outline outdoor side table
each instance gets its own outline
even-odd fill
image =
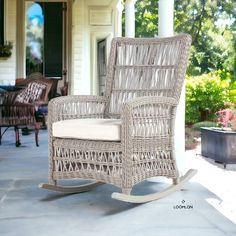
[[[220,129],[208,128],[201,128],[201,154],[206,157],[208,157],[216,161],[216,162],[223,163],[225,168],[227,164],[236,164],[236,132],[230,131],[225,131]]]

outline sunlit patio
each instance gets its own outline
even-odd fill
[[[21,146],[16,148],[14,142],[14,130],[9,130],[4,134],[0,148],[0,235],[16,236],[80,235],[84,236],[91,235],[146,235],[150,236],[181,235],[231,236],[236,235],[236,192],[235,183],[236,175],[235,166],[229,164],[225,170],[222,165],[200,156],[200,145],[196,149],[185,153],[188,167],[198,169],[198,174],[189,182],[185,186],[183,191],[179,191],[163,199],[144,204],[131,204],[114,200],[110,196],[117,188],[108,184],[100,186],[89,192],[66,195],[37,188],[39,184],[47,181],[48,164],[47,159],[47,130],[41,130],[39,137],[40,147],[36,147],[34,141],[34,133],[21,137]],[[165,179],[153,178],[136,186],[134,193],[141,194],[148,191],[154,192],[165,187],[169,183]]]
[[[39,71],[46,77],[51,78],[58,83],[54,95],[104,95],[106,70],[112,38],[121,36],[132,37],[144,37],[149,30],[154,32],[147,37],[169,37],[184,31],[192,36],[192,54],[189,61],[193,63],[187,75],[196,80],[195,73],[199,74],[204,82],[209,77],[225,81],[227,73],[232,72],[233,59],[231,55],[235,47],[230,41],[234,42],[235,18],[233,1],[203,1],[186,1],[162,0],[150,1],[150,7],[145,1],[129,0],[62,0],[58,1],[0,0],[0,45],[10,45],[10,54],[0,56],[0,85],[13,89],[17,89],[17,82],[22,81],[32,72]],[[188,99],[188,90],[183,89],[177,111],[175,130],[175,152],[181,174],[185,174],[184,169],[197,169],[198,173],[190,181],[185,184],[183,189],[159,200],[143,204],[127,203],[110,198],[112,193],[121,191],[117,187],[107,184],[99,186],[88,192],[77,194],[65,194],[38,188],[40,183],[48,183],[48,130],[39,130],[39,147],[35,147],[34,131],[27,135],[21,136],[21,146],[15,147],[15,133],[13,127],[4,133],[0,147],[0,236],[133,236],[236,236],[236,189],[235,185],[236,175],[236,165],[227,165],[225,170],[223,164],[216,163],[212,160],[201,156],[201,145],[197,146],[194,150],[184,151],[184,130],[186,113],[190,109],[184,104]],[[165,189],[171,183],[166,178],[154,177],[136,185],[132,192],[135,195],[143,195]],[[60,182],[64,185],[77,185],[88,181],[75,179]],[[33,7],[38,7],[40,14],[31,13]],[[140,26],[145,34],[137,33]],[[199,107],[193,114],[200,113]],[[216,95],[222,102],[227,101]],[[146,24],[146,19],[154,19]],[[224,94],[227,88],[222,86]],[[221,20],[225,26],[220,27]],[[213,100],[212,106],[218,103]],[[212,71],[217,74],[207,74]],[[202,113],[209,111],[208,107]],[[34,38],[31,32],[35,32]],[[200,98],[205,96],[200,94]]]

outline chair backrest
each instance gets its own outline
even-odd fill
[[[20,85],[28,87],[30,84],[35,83],[39,85],[42,85],[46,88],[42,90],[44,91],[43,92],[41,96],[40,95],[40,100],[46,103],[51,99],[51,92],[52,88],[54,85],[54,80],[49,79],[45,77],[39,72],[35,72],[31,74],[25,79],[20,83],[18,83],[18,87]]]
[[[109,61],[106,82],[106,95],[109,99],[109,104],[106,111],[106,115],[110,117],[119,117],[122,104],[130,99],[142,96],[160,96],[173,97],[179,100],[184,80],[187,65],[188,55],[191,43],[191,36],[186,34],[182,34],[176,36],[165,38],[150,38],[146,39],[142,38],[114,38],[112,41]]]

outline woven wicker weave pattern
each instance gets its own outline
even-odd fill
[[[113,39],[110,53],[109,64],[107,70],[106,90],[105,97],[89,96],[70,96],[53,99],[49,104],[49,184],[55,184],[58,179],[85,178],[113,184],[121,188],[123,193],[129,194],[134,184],[153,176],[165,176],[176,181],[179,176],[174,153],[174,119],[183,84],[191,40],[190,35],[181,35],[173,37],[158,39],[140,39],[118,38]],[[95,141],[52,137],[52,123],[60,120],[81,118],[122,118],[121,142]]]
[[[136,39],[118,38],[114,40],[111,49],[111,53],[110,57],[116,58],[116,62],[112,60],[108,67],[107,89],[106,94],[110,99],[109,112],[110,116],[119,116],[121,105],[131,99],[142,96],[161,96],[172,97],[179,99],[183,81],[186,65],[187,52],[186,47],[188,48],[190,43],[189,36],[184,35],[173,38],[158,39]]]

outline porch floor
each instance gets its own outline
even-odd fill
[[[14,144],[14,133],[12,129],[4,134],[0,151],[0,236],[7,236],[101,236],[132,236],[172,236],[236,236],[236,184],[236,168],[232,165],[223,170],[223,165],[216,164],[209,159],[204,158],[199,155],[200,151],[199,147],[195,150],[186,152],[187,167],[198,169],[198,173],[190,182],[186,184],[183,191],[179,191],[163,199],[145,204],[131,204],[118,201],[111,198],[112,191],[120,191],[116,187],[106,184],[84,193],[67,195],[39,189],[38,184],[47,181],[48,164],[47,159],[47,130],[40,131],[39,138],[40,147],[35,146],[33,133],[27,136],[21,136],[22,147],[16,148]],[[134,192],[141,194],[148,191],[152,192],[162,188],[166,183],[160,178],[153,178],[136,186]]]

